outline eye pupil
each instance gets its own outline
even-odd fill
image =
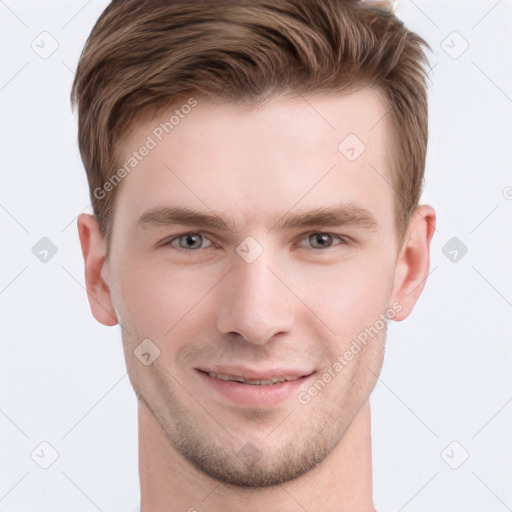
[[[315,240],[320,241],[319,245],[317,246],[316,247],[328,247],[333,244],[332,243],[332,237],[328,234],[324,234],[320,233],[322,234],[314,234],[310,236],[310,241],[315,248],[315,241]]]

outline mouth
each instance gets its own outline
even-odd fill
[[[232,382],[237,382],[250,385],[256,385],[265,386],[274,385],[283,382],[287,382],[294,381],[301,378],[305,377],[310,375],[300,376],[275,376],[270,378],[264,379],[249,379],[244,377],[205,371],[201,370],[197,370],[207,375],[211,378],[218,379],[223,381]]]
[[[239,372],[232,370],[225,373],[223,372],[196,368],[195,372],[199,377],[201,385],[204,391],[218,401],[224,403],[251,406],[274,406],[296,397],[301,390],[307,387],[315,372],[282,371],[268,372],[260,372],[260,376],[253,372]]]

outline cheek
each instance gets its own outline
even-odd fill
[[[309,298],[304,302],[309,305],[336,335],[338,340],[350,340],[367,327],[372,326],[388,308],[392,268],[384,262],[380,260],[372,264],[365,258],[358,261],[351,261],[339,266],[324,270],[321,274],[317,273],[304,276],[304,296]]]
[[[121,320],[126,327],[130,326],[137,335],[161,340],[165,336],[190,325],[195,309],[200,307],[200,303],[207,300],[207,296],[214,288],[215,284],[222,276],[210,271],[203,271],[196,269],[192,271],[183,267],[156,264],[142,266],[126,263],[119,270],[116,281],[114,302]]]

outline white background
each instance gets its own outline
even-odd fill
[[[397,16],[431,44],[430,141],[423,203],[434,205],[439,220],[432,246],[431,274],[424,292],[412,315],[403,322],[390,324],[384,369],[371,399],[372,409],[374,499],[378,512],[501,512],[512,509],[512,6],[511,0],[400,0]],[[137,455],[136,401],[125,371],[119,327],[103,327],[91,317],[84,287],[83,265],[76,228],[76,217],[82,212],[91,212],[87,184],[76,144],[76,119],[70,111],[69,94],[78,58],[90,30],[108,1],[30,1],[0,0],[1,65],[0,70],[0,235],[0,313],[1,345],[0,368],[0,512],[135,511],[139,498]],[[59,251],[43,264],[31,250],[42,237],[48,237]],[[453,263],[442,250],[454,236],[468,248],[467,254]],[[46,60],[32,49],[43,37],[47,51],[55,39],[59,46]],[[51,452],[44,440],[58,452],[58,459],[46,470],[35,462],[50,462]]]

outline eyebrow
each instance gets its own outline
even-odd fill
[[[368,209],[353,204],[347,205],[347,204],[330,207],[322,207],[308,211],[302,212],[292,215],[286,215],[280,218],[274,227],[281,230],[313,227],[318,225],[335,227],[338,226],[353,226],[363,228],[367,230],[377,230],[379,225],[376,219]]]
[[[144,226],[156,226],[179,225],[200,226],[206,228],[215,229],[232,232],[235,230],[217,214],[199,211],[184,207],[157,207],[147,211],[141,215],[137,222],[138,225]]]
[[[285,213],[269,230],[275,229],[286,230],[319,226],[355,226],[370,231],[378,231],[379,224],[373,214],[367,209],[354,204],[342,204],[329,207],[322,207],[307,211],[300,211],[293,214]],[[215,229],[228,232],[235,232],[235,227],[216,213],[190,209],[185,207],[157,207],[144,212],[136,223],[143,227],[176,225],[193,226],[210,229]]]

